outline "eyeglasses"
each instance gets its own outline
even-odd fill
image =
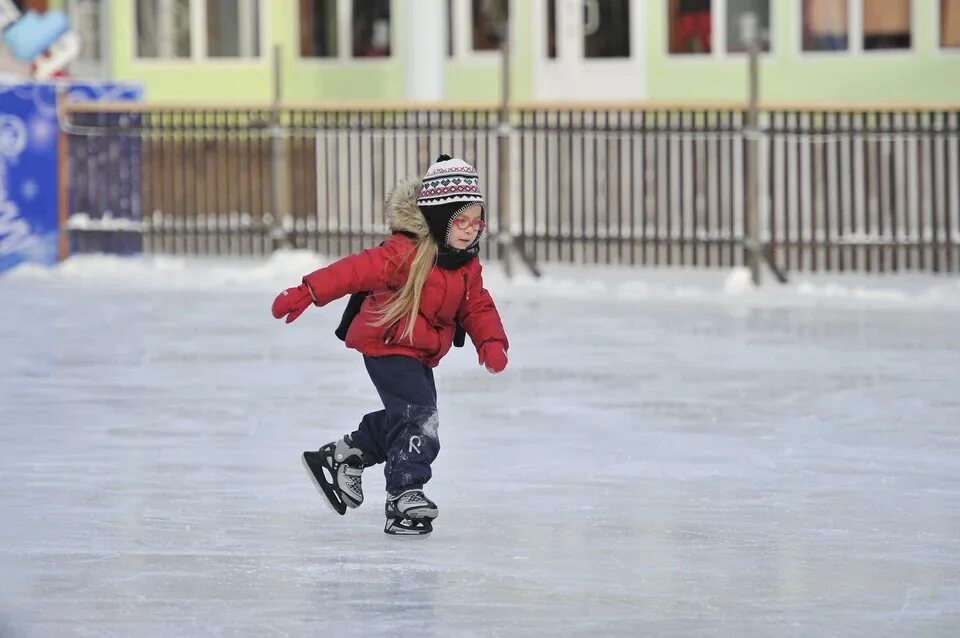
[[[454,218],[453,223],[458,229],[465,230],[472,228],[478,232],[485,230],[487,226],[486,222],[481,218],[472,219],[469,217],[462,215]]]

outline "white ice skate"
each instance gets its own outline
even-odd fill
[[[388,535],[425,538],[433,531],[432,522],[438,515],[438,510],[436,504],[424,495],[421,489],[412,489],[387,499],[385,506],[385,514],[387,518],[384,530]]]

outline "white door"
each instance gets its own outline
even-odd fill
[[[639,100],[645,96],[645,81],[642,33],[643,3],[626,0],[539,0],[535,17],[536,51],[536,97],[545,100],[595,101],[614,100]]]

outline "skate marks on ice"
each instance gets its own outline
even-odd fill
[[[374,467],[363,473],[368,501],[342,518],[329,512],[303,474],[298,455],[347,431],[378,403],[358,358],[331,337],[339,312],[317,312],[279,331],[264,309],[264,295],[235,290],[193,292],[37,285],[0,280],[0,297],[21,300],[17,314],[0,311],[0,417],[0,623],[5,635],[314,635],[321,619],[345,635],[603,635],[954,635],[960,615],[960,564],[956,550],[960,519],[957,364],[960,354],[956,314],[877,310],[781,309],[751,311],[685,303],[591,304],[507,302],[501,309],[511,335],[511,364],[504,375],[486,375],[470,348],[453,352],[437,373],[445,439],[426,493],[443,510],[428,541],[404,544],[384,536],[383,477]]]

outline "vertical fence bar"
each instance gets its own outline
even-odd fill
[[[946,260],[946,250],[949,240],[949,236],[947,232],[946,181],[944,171],[944,159],[943,150],[944,132],[943,111],[931,112],[932,161],[933,165],[932,185],[933,217],[936,221],[933,235],[935,268],[936,272],[941,273],[948,270]]]
[[[643,232],[642,225],[644,218],[645,185],[642,161],[638,164],[638,156],[642,160],[644,153],[645,135],[643,131],[643,112],[631,107],[629,114],[629,128],[631,132],[629,137],[627,183],[628,190],[629,256],[629,263],[635,266],[638,262],[638,252],[642,260],[643,250]],[[640,120],[638,125],[638,115]]]
[[[934,153],[932,117],[930,112],[923,112],[921,118],[923,133],[921,176],[921,185],[923,196],[922,202],[924,226],[921,231],[925,248],[921,253],[927,255],[927,267],[933,272],[940,272],[939,258],[936,251],[937,223],[934,199],[934,181],[933,177]]]
[[[175,165],[174,179],[177,186],[174,190],[175,206],[182,220],[183,232],[182,245],[184,254],[195,254],[195,216],[191,214],[188,204],[189,174],[186,164],[186,157],[187,113],[185,109],[178,109],[171,114],[174,127],[173,138]]]
[[[674,232],[670,236],[676,238],[675,252],[676,260],[675,265],[686,265],[686,253],[688,242],[687,232],[688,228],[686,223],[690,205],[689,196],[692,181],[689,164],[689,152],[688,137],[682,133],[687,132],[687,113],[677,110],[676,119],[672,124],[674,129],[680,132],[680,135],[670,134],[674,139],[674,146],[676,150],[675,171],[676,185],[676,214],[671,214],[668,219],[675,218]]]
[[[949,271],[955,273],[960,271],[960,234],[957,229],[960,222],[960,202],[958,196],[960,189],[960,170],[958,170],[958,114],[954,112],[947,115],[948,121],[946,126],[945,153],[945,173],[948,177],[945,209],[946,213],[946,236],[949,242],[947,257]],[[948,178],[953,175],[953,179]]]
[[[369,190],[366,186],[366,175],[364,169],[364,154],[365,140],[370,136],[366,133],[365,124],[365,117],[367,113],[358,110],[357,117],[357,125],[354,135],[355,140],[354,144],[355,150],[357,197],[357,203],[356,220],[357,230],[349,252],[355,252],[363,247],[363,242],[369,231],[367,221],[367,209],[371,200]]]
[[[914,151],[912,155],[914,170],[911,182],[913,186],[915,200],[914,205],[915,215],[914,226],[917,269],[926,270],[929,262],[925,245],[927,224],[925,222],[927,211],[925,200],[927,190],[924,186],[926,158],[925,152],[927,140],[923,133],[924,119],[922,112],[914,112],[913,117],[913,130],[917,133]]]
[[[822,157],[821,178],[824,186],[823,209],[823,231],[825,242],[825,266],[828,271],[836,271],[838,259],[836,245],[838,186],[834,169],[837,162],[837,156],[836,137],[830,137],[836,135],[836,114],[832,112],[823,112],[821,116],[822,120],[819,128],[826,136],[822,145]]]
[[[152,196],[152,174],[151,170],[152,152],[152,137],[149,130],[149,113],[143,111],[137,115],[140,129],[138,134],[140,154],[139,171],[140,197],[143,251],[148,254],[154,252],[153,204],[151,200]]]
[[[173,126],[173,110],[162,109],[160,113],[160,121],[162,129],[164,158],[161,164],[164,178],[163,208],[165,224],[168,231],[169,251],[175,254],[182,252],[180,246],[181,233],[178,228],[180,220],[174,205],[175,179],[175,152],[172,132]]]
[[[824,145],[820,143],[816,136],[819,129],[819,121],[822,114],[818,111],[808,113],[809,122],[808,127],[812,134],[808,147],[810,155],[810,176],[809,185],[811,232],[811,241],[817,256],[812,260],[814,271],[825,269],[827,251],[824,241],[824,212],[825,204],[824,191],[825,187],[822,170]]]
[[[796,179],[796,160],[799,141],[795,138],[786,133],[782,138],[783,157],[781,159],[783,170],[783,183],[782,200],[783,214],[782,239],[784,247],[783,256],[785,269],[790,270],[799,268],[796,246],[796,225],[799,219],[799,207],[796,201],[797,184]],[[796,115],[790,111],[783,111],[781,115],[781,120],[784,131],[796,130]]]
[[[587,168],[586,164],[587,142],[585,133],[587,112],[581,109],[579,126],[577,133],[579,140],[579,152],[577,156],[579,172],[579,206],[577,213],[579,227],[574,234],[577,240],[574,245],[574,250],[578,258],[576,263],[585,263],[585,256],[587,248],[585,239],[587,235],[586,223],[587,195]]]
[[[881,231],[884,248],[884,271],[897,271],[897,253],[896,212],[895,151],[894,143],[889,139],[885,139],[881,145],[881,152],[882,170],[881,174],[883,186],[882,190],[883,212],[881,219]],[[891,112],[885,112],[882,130],[888,133],[897,129]]]
[[[815,272],[817,268],[817,255],[815,217],[813,213],[812,191],[813,189],[812,144],[810,140],[805,140],[800,143],[798,163],[798,183],[800,222],[800,231],[798,235],[802,243],[802,259],[801,264],[807,269]],[[810,130],[810,112],[802,112],[798,114],[800,130],[806,135]]]
[[[894,198],[891,215],[891,233],[894,244],[892,268],[896,271],[902,270],[906,254],[906,236],[904,238],[906,198],[905,158],[907,147],[905,141],[902,137],[893,143],[892,164],[892,182],[894,189]],[[905,127],[904,117],[902,113],[897,113],[892,120],[894,129],[902,133]]]
[[[644,110],[640,112],[641,124],[641,139],[639,175],[642,188],[639,200],[640,218],[639,222],[641,239],[640,249],[642,265],[648,265],[648,221],[655,218],[656,211],[657,193],[656,182],[651,179],[656,169],[656,139],[651,140],[650,123],[650,110]]]
[[[728,144],[729,156],[728,165],[729,169],[728,180],[728,203],[726,219],[727,256],[726,265],[733,266],[737,264],[737,253],[740,252],[737,242],[737,219],[741,217],[741,212],[736,209],[736,190],[735,186],[736,176],[736,157],[738,145],[732,134]],[[739,124],[736,111],[730,110],[728,114],[728,130],[735,130]]]
[[[593,223],[592,233],[593,253],[592,264],[600,264],[600,245],[602,240],[600,236],[600,218],[602,214],[606,218],[606,211],[602,211],[602,204],[600,199],[601,183],[610,176],[605,166],[601,166],[600,151],[602,130],[599,125],[600,111],[594,110],[591,114],[591,124],[590,129],[592,137],[592,151],[593,177],[590,187],[592,191],[593,199],[592,213]],[[584,209],[584,216],[588,216],[588,210]]]
[[[705,225],[707,233],[706,258],[706,263],[711,266],[718,266],[722,263],[721,258],[723,236],[720,221],[720,163],[721,133],[706,140],[707,181],[707,194],[705,216]],[[706,129],[720,130],[720,111],[711,109],[706,116],[705,125]]]
[[[260,255],[260,243],[258,239],[262,232],[261,214],[257,205],[259,191],[262,186],[255,177],[258,160],[257,144],[262,130],[262,121],[259,113],[252,109],[245,112],[248,125],[244,135],[244,153],[242,157],[242,163],[246,186],[246,199],[244,210],[246,214],[245,223],[247,246],[250,255]]]
[[[669,171],[666,165],[667,155],[667,142],[663,130],[666,126],[666,114],[661,110],[654,110],[647,115],[651,118],[652,140],[652,153],[651,186],[654,190],[654,199],[650,219],[653,227],[648,230],[653,237],[649,238],[652,257],[648,263],[657,266],[662,265],[661,250],[664,244],[663,239],[663,230],[669,202],[666,193],[668,186],[667,179]]]
[[[616,262],[619,266],[624,264],[624,247],[625,237],[623,219],[623,197],[625,189],[625,182],[622,177],[626,163],[623,156],[624,141],[630,139],[624,129],[623,122],[623,109],[617,111],[615,124],[616,136],[614,144],[615,151],[613,155],[616,159],[616,182],[615,187],[611,186],[612,190],[607,201],[613,202],[612,192],[616,192],[616,234],[613,238],[616,245]]]
[[[561,171],[566,170],[565,178],[561,183],[567,185],[566,197],[562,198],[566,206],[566,216],[567,223],[565,231],[561,233],[563,240],[561,258],[563,260],[563,253],[566,253],[566,260],[574,262],[573,243],[574,227],[574,182],[573,157],[574,153],[573,118],[573,111],[565,111],[563,119],[564,125],[563,136],[566,140],[567,151]],[[558,111],[558,128],[560,120],[560,115]]]

